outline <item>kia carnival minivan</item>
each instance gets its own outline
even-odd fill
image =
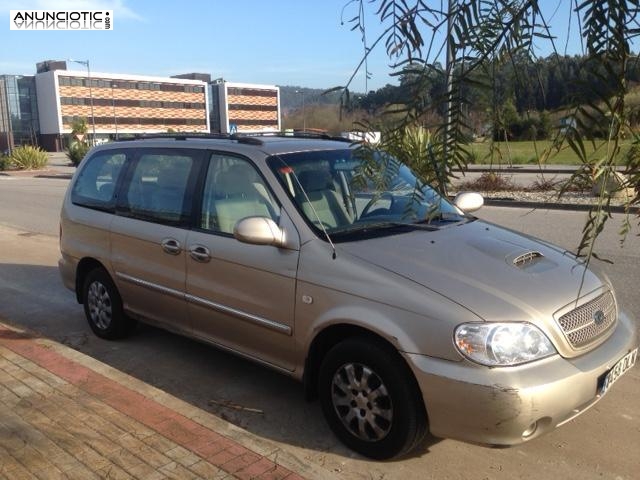
[[[61,214],[60,271],[65,285],[75,293],[95,334],[108,340],[126,336],[138,320],[166,328],[253,360],[303,381],[307,394],[318,396],[329,426],[346,445],[365,456],[381,459],[402,455],[417,446],[426,434],[494,446],[515,445],[535,438],[575,418],[601,399],[619,377],[633,366],[638,355],[635,325],[620,309],[608,278],[586,267],[566,250],[478,219],[469,214],[482,206],[482,196],[468,192],[448,201],[418,179],[409,168],[383,153],[366,160],[347,142],[334,139],[274,135],[268,136],[194,137],[179,135],[114,142],[94,148],[80,165],[68,189]]]

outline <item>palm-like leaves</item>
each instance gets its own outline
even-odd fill
[[[383,43],[397,75],[411,78],[405,85],[412,93],[407,101],[395,108],[395,112],[404,114],[388,134],[383,148],[396,153],[404,152],[424,161],[427,168],[422,170],[428,180],[434,181],[440,191],[446,193],[446,178],[452,176],[455,168],[465,168],[470,158],[468,143],[469,126],[466,113],[469,107],[471,87],[495,92],[496,66],[511,62],[516,81],[531,84],[532,72],[514,68],[527,58],[534,65],[536,46],[548,41],[553,51],[557,51],[545,17],[554,11],[544,11],[538,0],[356,0],[360,13],[352,19],[353,27],[366,34],[363,11],[371,3],[384,28],[382,34],[372,42],[371,47]],[[539,153],[540,159],[552,158],[553,152],[567,145],[581,158],[582,166],[564,188],[587,177],[591,180],[608,177],[613,174],[622,138],[630,132],[625,105],[626,84],[625,73],[631,59],[629,46],[640,32],[638,20],[640,0],[573,0],[573,11],[581,23],[581,34],[585,41],[585,59],[581,65],[590,81],[572,85],[588,94],[577,95],[573,111],[574,125],[559,131],[552,149]],[[609,217],[607,213],[611,192],[603,188],[597,205],[590,211],[577,252],[588,259],[594,255],[593,244]],[[434,133],[425,152],[411,151],[419,142],[408,142],[412,125],[424,125],[427,114],[435,109],[441,112],[443,121],[436,125],[428,125]],[[447,88],[438,98],[428,98],[423,93],[433,66],[448,47],[449,53],[445,71]],[[640,177],[640,136],[635,135],[636,146],[625,159],[626,173],[637,188]],[[606,142],[595,155],[587,155],[584,143],[603,136]],[[501,103],[493,95],[493,117],[497,119]],[[628,217],[622,228],[623,235],[629,231],[631,225]],[[627,205],[638,204],[637,194]],[[585,104],[580,102],[585,98],[591,99]],[[429,179],[429,173],[437,175]]]

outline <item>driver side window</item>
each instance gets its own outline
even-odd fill
[[[240,220],[247,217],[257,216],[270,218],[278,224],[280,213],[280,207],[274,199],[263,179],[253,165],[248,161],[241,158],[218,154],[212,154],[205,183],[202,205],[200,224],[201,229],[227,234],[233,234],[234,225]]]

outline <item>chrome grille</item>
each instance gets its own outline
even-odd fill
[[[584,346],[601,336],[613,326],[617,317],[615,302],[611,292],[607,292],[587,303],[582,305],[560,317],[558,322],[571,345],[576,348]]]

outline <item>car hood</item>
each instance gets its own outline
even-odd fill
[[[571,253],[535,239],[486,222],[475,220],[442,228],[435,231],[422,230],[341,244],[339,248],[362,260],[417,283],[465,307],[487,321],[531,321],[537,318],[550,319],[555,312],[591,292],[603,286],[603,282],[596,274],[579,263]]]

